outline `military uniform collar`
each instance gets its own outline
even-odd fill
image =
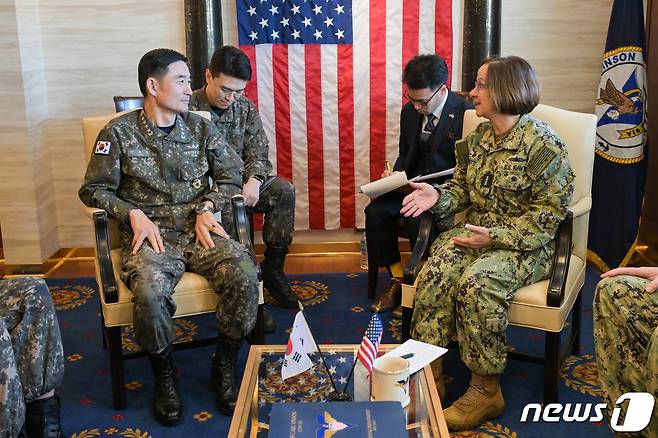
[[[152,122],[147,117],[144,110],[142,108],[139,115],[139,126],[142,133],[146,139],[150,141],[162,138],[166,138],[169,140],[182,143],[187,143],[190,141],[191,137],[190,131],[181,115],[177,115],[175,122],[174,128],[168,135],[160,129]]]
[[[492,152],[502,149],[514,150],[519,149],[522,144],[523,137],[523,133],[530,117],[528,114],[522,114],[514,127],[496,142],[493,126],[488,131],[483,139],[483,144],[486,149]]]
[[[221,116],[217,115],[214,111],[207,97],[206,90],[207,86],[206,84],[203,88],[198,90],[197,98],[198,100],[198,106],[199,110],[209,111],[211,115],[211,119],[216,125],[218,122],[223,123],[233,123],[237,117],[235,113],[235,107],[243,97],[239,97],[236,101],[223,112]]]

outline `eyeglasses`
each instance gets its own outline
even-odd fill
[[[237,98],[242,97],[240,96],[246,95],[246,93],[245,89],[239,90],[234,90],[227,87],[221,87],[218,91],[219,97],[222,99],[226,99],[230,97]]]
[[[438,92],[438,91],[442,89],[445,84],[441,84],[433,94],[427,99],[423,99],[419,100],[411,98],[408,94],[406,89],[404,92],[403,97],[408,100],[413,104],[417,104],[421,106],[427,106],[429,103],[434,97]]]
[[[479,82],[476,80],[474,84],[474,89],[478,92],[482,89],[486,89],[488,88],[488,84],[487,83]]]

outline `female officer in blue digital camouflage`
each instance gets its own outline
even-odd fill
[[[555,246],[554,239],[559,224],[566,216],[573,191],[573,174],[564,143],[549,126],[527,114],[539,103],[540,89],[535,73],[527,62],[517,56],[487,59],[478,71],[477,80],[470,93],[477,115],[489,119],[456,145],[457,165],[453,179],[437,187],[426,184],[411,184],[416,190],[404,199],[401,212],[407,216],[416,216],[429,209],[440,218],[468,208],[467,221],[440,235],[432,245],[431,256],[419,275],[411,331],[413,338],[433,344],[446,346],[455,336],[459,342],[461,358],[473,373],[468,391],[443,413],[451,430],[470,429],[504,412],[504,403],[498,377],[505,370],[507,313],[515,290],[549,276]],[[439,360],[433,367],[438,379],[439,392],[445,392],[441,377],[442,365]]]

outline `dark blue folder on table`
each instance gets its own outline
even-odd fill
[[[327,403],[276,403],[272,405],[268,438],[345,438],[358,437],[407,438],[406,423],[400,402],[329,402]]]

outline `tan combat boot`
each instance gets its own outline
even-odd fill
[[[501,415],[504,411],[504,401],[499,382],[499,375],[480,375],[473,372],[468,391],[443,412],[450,431],[458,431],[472,429],[491,419]]]
[[[431,368],[434,380],[439,396],[442,401],[445,399],[446,391],[445,384],[443,378],[443,358],[439,358],[431,362]]]

